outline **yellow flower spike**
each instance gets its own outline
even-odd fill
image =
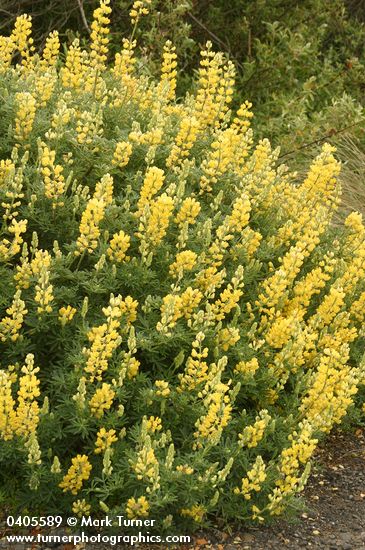
[[[161,78],[159,88],[159,93],[166,94],[166,99],[171,101],[175,99],[175,92],[177,83],[176,80],[177,73],[176,69],[177,65],[176,58],[177,60],[176,50],[176,46],[175,48],[169,39],[165,44],[163,50],[163,61],[161,71]],[[167,85],[167,91],[164,90]]]
[[[191,508],[187,508],[181,509],[180,513],[183,516],[192,518],[196,523],[202,523],[203,520],[206,513],[206,509],[204,506],[194,504]]]
[[[120,168],[125,167],[128,163],[132,153],[133,149],[130,143],[125,141],[117,142],[112,160],[112,164]]]
[[[138,210],[136,214],[139,217],[143,212],[145,206],[151,204],[152,199],[158,192],[162,187],[164,183],[165,178],[164,171],[156,167],[150,167],[146,172],[143,183],[140,193],[140,197],[138,201]]]
[[[353,402],[353,396],[357,393],[358,375],[356,369],[348,365],[349,355],[349,344],[337,339],[337,335],[329,338],[328,343],[329,347],[324,349],[319,359],[319,364],[316,370],[314,370],[308,385],[307,393],[302,400],[300,410],[306,417],[313,427],[327,434],[335,424],[339,423],[341,419],[346,413],[347,409]]]
[[[260,454],[256,459],[251,469],[247,473],[247,477],[242,478],[242,484],[241,489],[237,488],[234,492],[237,494],[242,494],[246,500],[250,500],[252,491],[259,492],[261,489],[262,484],[266,479],[267,476],[266,471],[266,466]]]
[[[255,373],[259,368],[259,364],[257,358],[254,358],[248,361],[240,361],[240,362],[236,364],[235,369],[234,369],[236,373],[242,374],[246,376],[253,376]]]
[[[12,389],[11,391],[12,383],[11,376],[3,370],[0,370],[0,435],[2,440],[6,441],[12,439],[14,435],[14,430],[16,425],[15,420],[16,416],[15,407],[15,402],[12,396]]]
[[[228,349],[236,344],[240,339],[240,334],[239,329],[231,327],[223,329],[219,331],[218,336],[218,344],[220,348],[224,351],[228,351]]]
[[[243,285],[242,278],[243,280],[243,270],[239,268],[236,273],[230,284],[220,293],[219,297],[212,306],[212,311],[217,321],[223,320],[226,316],[226,315],[230,313],[232,309],[236,307],[243,293],[242,289]]]
[[[91,505],[87,503],[85,499],[74,501],[72,507],[72,512],[81,518],[84,516],[89,516],[91,511]]]
[[[9,68],[11,61],[13,53],[14,48],[14,44],[12,38],[8,37],[0,36],[0,74],[5,72]]]
[[[110,242],[109,246],[107,250],[107,254],[111,261],[121,263],[124,261],[129,261],[130,258],[126,255],[126,251],[127,251],[130,245],[130,237],[125,234],[123,230],[122,230],[114,234]]]
[[[48,70],[54,68],[58,60],[59,53],[60,47],[59,35],[57,31],[53,31],[47,36],[45,45],[43,50],[42,57],[40,64],[43,70]]]
[[[59,483],[59,487],[63,489],[63,493],[69,491],[75,496],[81,489],[83,485],[83,482],[89,479],[92,467],[87,456],[78,454],[76,457],[72,458],[71,465],[67,473],[63,478],[63,480]]]
[[[157,490],[160,486],[159,463],[157,459],[154,451],[151,446],[151,442],[147,439],[145,444],[142,448],[137,454],[137,460],[132,466],[138,480],[144,481],[152,486],[152,490]]]
[[[127,500],[126,511],[128,519],[133,519],[141,517],[148,517],[150,507],[146,497],[142,496],[137,499],[133,497]]]
[[[191,197],[187,197],[182,203],[180,209],[175,218],[176,223],[181,226],[186,223],[189,224],[194,224],[201,210],[201,206],[199,202],[195,198]]]
[[[9,339],[14,342],[19,338],[20,334],[20,330],[23,324],[24,318],[28,311],[25,306],[25,302],[21,298],[21,291],[17,290],[14,296],[14,298],[11,306],[6,309],[7,316],[0,320],[0,340],[4,342]]]
[[[133,25],[137,25],[141,17],[145,15],[148,15],[149,11],[148,7],[151,3],[151,0],[135,0],[131,9],[129,13],[130,19],[131,17],[131,22]]]
[[[37,313],[41,316],[46,313],[50,313],[52,310],[52,303],[54,299],[53,290],[53,286],[50,282],[50,273],[48,269],[44,266],[41,270],[38,279],[38,283],[35,287],[36,292],[34,297],[35,301],[38,305],[37,309]]]
[[[155,200],[151,202],[150,211],[146,228],[146,235],[150,243],[155,247],[159,245],[166,234],[169,223],[174,207],[174,203],[172,198],[163,193],[162,195]]]
[[[193,449],[203,448],[206,444],[213,445],[217,445],[220,440],[223,431],[230,421],[232,412],[232,407],[228,393],[230,382],[227,384],[221,383],[221,377],[222,371],[227,361],[225,356],[221,362],[221,368],[218,367],[217,372],[212,378],[208,377],[208,380],[205,385],[203,393],[206,397],[204,399],[204,405],[206,413],[199,418],[195,424],[197,431],[193,433],[196,441],[193,445]]]
[[[97,418],[100,418],[104,415],[105,411],[109,410],[112,406],[115,393],[110,384],[103,383],[101,388],[97,388],[89,403],[91,414]]]
[[[200,304],[203,298],[203,295],[201,291],[197,289],[193,289],[190,285],[185,291],[181,293],[180,298],[178,305],[178,311],[179,317],[182,316],[186,319],[190,319],[196,309]]]
[[[182,163],[188,156],[197,139],[199,130],[199,122],[196,117],[192,116],[182,118],[180,125],[180,128],[170,152],[169,156],[166,160],[166,166],[174,171],[178,170]],[[196,202],[198,204],[194,199],[189,200]]]
[[[187,250],[177,254],[174,263],[170,265],[169,270],[171,276],[175,278],[181,277],[185,271],[191,271],[194,267],[196,263],[197,258],[197,254],[189,250]]]
[[[153,416],[151,416],[147,419],[146,428],[147,426],[147,431],[153,434],[157,432],[162,430],[162,423],[161,418]]]
[[[315,317],[313,320],[318,319],[316,325],[320,328],[330,324],[333,319],[344,305],[345,293],[342,288],[331,287],[328,295],[324,297],[321,303],[317,309]]]
[[[61,307],[58,312],[58,318],[62,326],[64,326],[68,323],[71,322],[74,316],[77,312],[76,308],[71,307],[73,306],[68,305],[65,307]]]
[[[103,125],[102,114],[100,111],[96,113],[88,111],[82,111],[79,115],[77,122],[76,128],[77,136],[77,140],[78,144],[83,145],[89,146],[93,144],[97,138],[102,136],[103,132]]]
[[[42,175],[43,179],[45,196],[52,201],[52,207],[55,208],[64,204],[61,198],[63,196],[65,189],[65,179],[63,175],[63,168],[60,164],[55,164],[55,158],[56,152],[49,149],[45,143],[41,143],[40,152],[40,160],[41,166],[40,171]]]
[[[239,445],[249,447],[247,448],[252,448],[256,447],[263,437],[266,429],[271,421],[271,417],[266,409],[262,409],[256,418],[255,423],[251,426],[246,426],[241,434],[239,434]]]
[[[208,378],[208,365],[205,360],[208,356],[209,351],[207,347],[203,347],[203,342],[205,338],[205,334],[203,332],[199,332],[196,336],[192,344],[192,352],[186,363],[184,374],[179,374],[178,376],[180,380],[180,386],[178,391],[188,390],[189,391],[193,390],[203,382],[205,382]]]
[[[232,79],[230,77],[230,86],[229,93],[226,87],[228,83],[225,76],[228,76],[225,68],[223,68],[224,60],[222,53],[215,53],[211,51],[212,43],[207,41],[206,49],[201,52],[201,58],[199,72],[199,85],[195,101],[194,111],[194,115],[199,121],[201,128],[212,125],[219,121],[226,114],[227,105],[226,101],[231,102]],[[234,67],[231,63],[228,68],[231,76],[234,72]]]
[[[204,173],[201,178],[199,183],[200,189],[200,194],[207,192],[211,192],[218,179],[222,176],[231,168],[235,158],[235,148],[238,147],[239,141],[239,137],[235,131],[230,128],[216,133],[216,138],[211,145],[211,149],[208,153],[207,158],[203,160],[201,167]]]
[[[116,435],[116,431],[113,429],[107,430],[103,427],[97,432],[97,439],[95,445],[95,451],[94,449],[95,454],[99,454],[104,452],[111,447],[113,443],[117,441],[118,439]]]
[[[106,318],[106,322],[96,327],[92,327],[88,333],[88,339],[91,344],[89,348],[84,348],[83,352],[86,358],[85,372],[88,376],[91,383],[96,379],[101,380],[103,372],[108,369],[108,362],[119,345],[121,341],[121,337],[119,333],[123,316],[128,326],[135,321],[137,314],[137,310],[138,302],[128,296],[124,299],[119,295],[115,297],[112,294],[107,308],[103,308],[103,312]]]
[[[15,123],[15,139],[20,143],[25,142],[29,136],[32,130],[35,117],[36,113],[36,101],[32,94],[28,92],[18,92],[15,97],[17,106],[17,109]]]
[[[338,176],[340,171],[340,163],[335,158],[332,153],[336,152],[336,148],[327,143],[322,146],[322,152],[312,164],[309,172],[301,187],[306,193],[307,199],[311,199],[315,197],[317,200],[324,201],[324,204],[328,204],[336,187],[336,176]]]
[[[16,411],[16,416],[13,421],[14,423],[14,430],[17,435],[28,437],[28,436],[36,431],[39,421],[40,410],[36,398],[40,396],[40,392],[39,387],[40,383],[36,375],[41,370],[37,367],[34,367],[34,354],[28,354],[25,359],[25,364],[21,369],[22,376],[19,378],[18,405]]]
[[[32,68],[32,63],[31,54],[34,50],[33,42],[33,38],[31,37],[32,29],[32,18],[28,15],[22,15],[17,17],[14,28],[10,38],[11,42],[13,45],[13,51],[18,50],[22,58],[22,65],[26,71],[30,71]]]
[[[79,39],[75,39],[70,46],[66,55],[65,63],[60,70],[60,76],[63,88],[72,88],[77,90],[81,88],[84,84],[86,76],[89,70],[90,61],[87,52],[81,50],[79,43]]]
[[[273,516],[281,512],[283,499],[288,497],[302,490],[303,486],[303,477],[308,475],[305,468],[304,473],[300,472],[301,465],[307,464],[315,449],[319,440],[312,438],[313,428],[308,420],[304,420],[299,426],[299,432],[294,432],[289,436],[290,446],[282,451],[279,462],[278,469],[280,476],[276,482],[277,486],[268,497],[269,501],[267,508]]]
[[[134,67],[137,61],[134,56],[134,52],[136,47],[136,41],[131,41],[123,37],[122,44],[122,48],[121,52],[116,53],[115,58],[115,62],[112,71],[115,76],[120,79],[127,89],[127,92],[132,92],[135,88],[137,86],[137,82],[133,78]]]
[[[356,321],[360,324],[364,322],[365,316],[365,291],[363,292],[362,292],[358,299],[351,304],[350,310],[350,314],[352,318],[356,319]]]
[[[171,392],[170,388],[169,387],[169,383],[163,380],[156,380],[155,383],[156,391],[155,389],[156,396],[165,398],[169,396]]]
[[[91,32],[90,37],[91,43],[90,47],[91,51],[90,58],[91,66],[98,71],[105,69],[105,63],[107,59],[109,38],[108,39],[110,19],[108,16],[111,12],[110,4],[110,0],[101,0],[99,7],[94,10],[93,15],[93,21],[91,25]]]
[[[82,215],[79,228],[80,234],[76,242],[76,246],[75,255],[79,256],[81,254],[85,252],[92,253],[97,248],[100,232],[99,223],[103,220],[106,206],[104,201],[92,197],[88,202]]]
[[[251,206],[248,197],[244,194],[236,199],[233,205],[232,212],[228,219],[228,225],[230,231],[234,231],[241,234],[249,222]]]

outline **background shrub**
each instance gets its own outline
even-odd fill
[[[245,102],[232,114],[235,73],[233,64],[206,44],[192,91],[176,102],[176,53],[170,41],[165,44],[159,80],[140,74],[133,42],[126,40],[111,66],[107,66],[110,5],[105,0],[95,12],[91,38],[85,50],[75,40],[62,58],[57,34],[49,34],[41,57],[33,52],[28,17],[18,18],[12,36],[0,40],[0,185],[2,215],[0,293],[1,384],[0,389],[0,456],[3,500],[9,510],[87,513],[107,510],[130,517],[156,517],[159,529],[179,525],[189,529],[218,517],[223,521],[267,519],[289,508],[305,484],[317,441],[345,416],[364,377],[363,343],[365,250],[365,230],[359,213],[349,214],[340,233],[330,223],[340,201],[339,164],[330,145],[326,143],[299,185],[285,165],[278,165],[278,153],[265,138],[253,144],[251,103]],[[139,8],[149,9],[147,2],[131,12],[131,19],[140,20]]]
[[[167,0],[163,2],[153,0],[149,17],[141,21],[135,33],[140,38],[139,71],[158,77],[159,64],[165,41],[169,38],[177,48],[181,72],[178,87],[179,94],[185,93],[192,85],[201,47],[210,39],[216,48],[225,52],[235,63],[237,71],[233,104],[237,109],[243,98],[253,102],[255,114],[252,124],[258,138],[269,136],[274,147],[281,146],[281,157],[296,171],[317,153],[326,140],[337,146],[341,159],[347,150],[341,151],[342,139],[357,142],[361,152],[365,147],[362,129],[364,124],[363,103],[365,81],[364,52],[365,34],[360,3],[341,0],[306,0],[299,2],[276,0],[253,2],[246,0],[233,0],[229,6],[222,0]],[[33,17],[35,43],[42,48],[49,31],[57,28],[66,41],[76,34],[83,40],[87,39],[93,9],[97,6],[97,0],[66,0],[6,1],[2,5],[3,18],[0,27],[8,35],[17,15],[27,12]],[[119,50],[123,38],[133,31],[128,12],[132,3],[128,0],[112,0],[110,50],[114,53]],[[353,186],[348,182],[356,179],[356,173],[341,181],[345,211],[353,205]],[[356,196],[363,196],[363,185],[360,181]],[[364,202],[357,207],[365,208]]]

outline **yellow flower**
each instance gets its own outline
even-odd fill
[[[90,37],[91,43],[90,47],[91,51],[91,65],[96,69],[101,70],[105,67],[105,63],[107,59],[108,48],[109,38],[108,40],[109,29],[108,27],[110,20],[108,16],[112,11],[109,5],[111,0],[101,0],[99,7],[94,10],[93,17],[93,21],[91,25],[91,32]]]
[[[159,88],[159,92],[165,94],[168,100],[172,100],[175,98],[176,82],[177,70],[176,72],[177,63],[176,61],[177,57],[176,52],[175,54],[176,49],[168,39],[165,44],[163,50],[163,61],[161,71],[161,78]],[[167,91],[165,90],[165,86],[167,86]]]
[[[160,479],[159,472],[159,463],[157,459],[154,451],[151,445],[150,440],[146,440],[145,444],[137,454],[137,458],[136,462],[132,465],[135,472],[138,480],[142,480],[148,483],[152,484],[154,489],[158,489],[160,485],[159,484]]]
[[[10,40],[13,46],[13,50],[18,50],[22,58],[22,65],[26,68],[31,69],[31,59],[30,54],[34,51],[33,40],[31,36],[32,28],[31,17],[28,15],[22,15],[17,18],[15,24],[14,29],[11,35]]]
[[[175,218],[175,222],[181,226],[186,223],[190,224],[194,224],[201,210],[201,206],[199,202],[195,199],[191,197],[187,197],[182,203],[180,209]]]
[[[97,418],[101,418],[106,410],[109,410],[113,402],[115,395],[114,391],[108,383],[103,383],[101,387],[97,389],[92,397],[89,402],[91,414]]]
[[[22,375],[19,380],[18,401],[18,406],[16,410],[16,418],[13,419],[14,425],[14,430],[17,435],[24,436],[28,436],[36,431],[39,421],[39,407],[36,398],[40,396],[40,391],[39,387],[40,383],[36,375],[40,371],[39,367],[34,367],[34,354],[28,354],[25,359],[25,364],[21,369]]]
[[[197,448],[202,448],[205,444],[216,445],[220,440],[223,430],[228,424],[231,418],[232,408],[228,394],[229,384],[225,384],[221,382],[221,372],[218,371],[217,375],[211,380],[208,379],[204,389],[206,396],[204,400],[204,406],[206,410],[206,414],[202,415],[195,424],[197,431],[193,434],[197,440],[192,447]]]
[[[131,19],[131,23],[135,25],[137,24],[141,16],[146,15],[149,13],[147,6],[151,4],[151,0],[135,0],[131,9],[129,13]]]
[[[262,409],[256,418],[254,424],[250,426],[246,426],[241,434],[239,434],[239,446],[245,446],[249,448],[255,448],[262,439],[264,435],[265,431],[271,420],[271,417],[266,409]]]
[[[232,285],[228,285],[228,286],[220,295],[218,300],[214,303],[212,307],[212,311],[214,314],[217,321],[223,320],[228,313],[237,305],[243,293],[243,291],[239,288],[233,288]]]
[[[43,179],[45,195],[48,199],[52,200],[52,207],[55,208],[64,204],[60,198],[64,194],[65,188],[65,183],[63,174],[63,168],[60,164],[55,164],[55,159],[56,151],[50,150],[46,144],[42,143],[41,145],[40,152],[41,172]]]
[[[72,458],[71,465],[67,473],[63,478],[63,480],[59,483],[59,487],[63,489],[63,493],[69,491],[75,496],[81,489],[84,481],[86,481],[89,479],[92,467],[87,456],[78,454],[76,457]]]
[[[25,306],[25,302],[21,298],[21,292],[19,289],[15,294],[11,306],[6,309],[7,316],[3,318],[0,322],[0,340],[4,342],[8,339],[14,342],[18,339],[20,335],[19,332],[23,324],[24,318],[28,311]]]
[[[155,246],[159,245],[166,234],[170,219],[174,206],[173,199],[164,193],[154,201],[151,202],[150,213],[146,229],[146,234],[150,242]]]
[[[169,156],[166,160],[166,166],[176,171],[179,167],[185,158],[187,158],[197,138],[199,130],[199,121],[193,116],[183,117],[180,124],[180,128],[170,152]],[[199,204],[196,200],[191,198],[190,200],[190,204]],[[189,199],[185,199],[185,204],[184,209],[189,203]]]
[[[72,507],[72,512],[79,517],[88,516],[90,515],[91,510],[91,506],[87,503],[85,499],[74,501]]]
[[[73,319],[74,316],[77,312],[76,308],[71,307],[73,306],[67,305],[66,307],[62,307],[59,309],[59,313],[58,318],[63,327],[64,326]]]
[[[197,258],[197,254],[189,250],[185,250],[177,254],[174,263],[170,265],[169,271],[171,276],[175,278],[182,276],[184,271],[191,271],[194,267],[196,263]]]
[[[156,390],[155,391],[156,395],[160,397],[167,397],[170,395],[171,391],[169,388],[169,383],[163,380],[156,380],[155,383]]]
[[[110,242],[109,246],[107,250],[107,254],[111,260],[120,263],[124,261],[128,261],[130,259],[126,254],[126,252],[130,246],[130,237],[122,230],[114,234]]]
[[[97,248],[100,232],[99,223],[103,220],[106,206],[103,200],[92,198],[88,202],[85,210],[82,215],[79,228],[80,234],[76,242],[76,246],[75,255],[79,255],[86,251],[92,253]]]
[[[117,143],[112,161],[112,164],[122,168],[127,165],[131,156],[132,152],[132,145],[128,142],[122,141]]]
[[[232,212],[228,219],[228,225],[230,230],[238,233],[242,233],[242,232],[249,222],[250,214],[251,207],[250,202],[247,196],[243,194],[243,195],[235,200],[233,207]]]
[[[59,35],[57,31],[53,31],[47,36],[44,48],[43,47],[42,58],[40,64],[43,69],[48,70],[55,66],[57,62],[59,53],[60,47]]]
[[[176,466],[176,471],[180,472],[186,475],[190,475],[194,473],[194,469],[187,464],[183,464],[185,465],[180,465]]]
[[[10,375],[3,370],[0,370],[0,432],[1,438],[5,441],[9,440],[13,438],[15,417],[16,414],[14,409],[15,405],[15,402],[13,398],[11,389],[12,383]]]
[[[116,53],[114,66],[112,69],[112,73],[121,80],[126,88],[126,92],[132,93],[136,91],[137,81],[133,77],[134,67],[136,63],[136,59],[134,57],[134,52],[136,45],[136,41],[131,41],[123,37],[122,42],[122,51]],[[114,100],[114,106],[119,106],[121,101],[119,98]]]
[[[161,418],[152,416],[150,416],[147,420],[146,426],[148,431],[152,433],[154,433],[157,431],[161,431],[162,427],[162,423]]]
[[[162,187],[165,179],[164,171],[156,167],[150,167],[146,172],[143,183],[140,193],[140,197],[138,201],[138,210],[136,214],[137,216],[141,216],[146,205],[150,204],[151,200],[157,193]]]
[[[86,146],[93,144],[95,140],[103,134],[102,120],[102,116],[101,112],[95,113],[91,111],[84,111],[79,114],[76,127],[77,137],[77,142],[81,145],[85,144]]]
[[[116,432],[113,428],[107,431],[103,426],[97,433],[97,439],[95,445],[95,454],[99,454],[106,451],[106,449],[110,448],[112,444],[118,440],[116,436]]]
[[[64,88],[71,88],[78,89],[85,84],[86,75],[89,69],[89,59],[86,51],[81,51],[79,43],[79,39],[76,38],[70,46],[67,52],[64,66],[60,70],[60,76],[62,84]]]
[[[207,373],[208,369],[208,365],[206,361],[204,361],[208,356],[209,351],[207,346],[203,348],[203,342],[205,338],[205,334],[203,332],[199,332],[196,336],[192,344],[192,352],[186,363],[184,374],[179,374],[178,377],[180,380],[180,391],[185,389],[191,391],[208,379]]]
[[[126,512],[129,519],[132,519],[140,517],[148,517],[149,510],[150,506],[147,500],[144,496],[140,496],[137,500],[133,497],[127,501]]]
[[[15,139],[21,142],[25,142],[29,135],[32,130],[35,117],[36,113],[36,101],[30,92],[18,92],[15,97],[18,108],[16,113],[15,126]]]
[[[51,285],[49,281],[50,277],[50,273],[48,269],[44,266],[41,271],[38,279],[38,283],[35,287],[36,292],[35,297],[35,302],[38,304],[37,311],[39,315],[43,315],[45,313],[49,313],[53,310],[51,304],[54,298],[53,291],[53,285]]]
[[[257,456],[252,468],[247,472],[247,477],[242,478],[242,484],[241,489],[237,488],[234,490],[235,494],[242,494],[246,500],[251,500],[251,492],[253,491],[260,492],[262,484],[266,479],[267,476],[266,471],[266,467],[264,462],[261,456]]]
[[[195,522],[200,523],[202,522],[206,513],[206,510],[204,506],[194,504],[191,508],[187,508],[181,509],[181,515],[188,517],[191,517]]]
[[[221,348],[223,351],[227,351],[230,347],[235,345],[235,343],[239,341],[240,337],[239,329],[231,327],[227,328],[225,328],[219,331],[218,336],[218,344]]]
[[[252,360],[246,361],[241,361],[235,365],[235,372],[245,375],[252,376],[255,374],[256,370],[258,370],[259,366],[258,360],[255,358],[250,359]]]

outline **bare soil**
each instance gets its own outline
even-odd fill
[[[250,550],[268,550],[313,548],[331,550],[356,550],[365,549],[365,430],[358,429],[353,433],[337,433],[330,436],[318,451],[313,471],[303,495],[308,509],[295,521],[290,522],[281,520],[268,527],[260,526],[239,532],[230,538],[221,533],[221,540],[209,541],[210,536],[198,538],[196,547],[206,539],[207,544],[199,546],[201,548],[223,550],[245,549]]]

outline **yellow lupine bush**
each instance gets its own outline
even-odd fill
[[[89,47],[84,50],[77,39],[62,54],[57,33],[50,34],[41,57],[33,51],[30,17],[20,17],[10,38],[0,39],[0,203],[2,222],[0,241],[0,440],[0,461],[7,508],[22,509],[31,500],[41,513],[114,514],[157,519],[158,528],[182,524],[186,529],[208,522],[213,515],[236,520],[260,520],[283,512],[304,487],[317,441],[343,419],[364,382],[365,230],[360,214],[350,213],[342,229],[334,229],[330,221],[340,202],[339,165],[333,148],[326,143],[299,186],[286,167],[278,165],[278,153],[265,138],[254,145],[251,104],[245,100],[235,114],[230,109],[234,83],[234,66],[208,44],[203,53],[194,91],[175,101],[178,55],[171,42],[166,42],[159,81],[152,80],[137,69],[134,35],[125,41],[113,61],[108,51],[109,0],[103,0],[94,15]],[[135,24],[154,7],[148,0],[133,3],[130,14]]]

